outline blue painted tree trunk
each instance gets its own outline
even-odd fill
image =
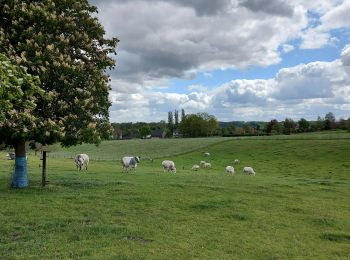
[[[23,188],[28,187],[27,165],[26,157],[26,153],[25,140],[19,140],[14,144],[15,152],[15,170],[12,176],[11,185],[11,187],[16,188]]]
[[[16,188],[23,188],[28,187],[27,165],[26,157],[27,156],[16,156],[15,161],[15,170],[13,174],[11,183],[11,187]]]

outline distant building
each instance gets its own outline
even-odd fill
[[[165,138],[166,134],[166,131],[161,129],[155,129],[157,130],[153,130],[151,133],[151,137],[158,138]]]
[[[172,132],[173,137],[177,138],[182,137],[178,130],[179,129],[173,129],[173,134]]]

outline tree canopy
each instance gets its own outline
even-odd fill
[[[301,118],[298,122],[299,130],[303,132],[304,132],[308,131],[310,127],[310,123],[304,118]]]
[[[294,121],[294,120],[290,118],[286,118],[284,122],[283,123],[283,132],[284,134],[288,134],[288,135],[295,131],[295,129],[297,125]]]
[[[2,67],[10,66],[9,71],[1,73],[6,82],[1,84],[1,106],[5,109],[0,115],[0,142],[14,147],[16,156],[15,171],[13,175],[11,185],[15,187],[27,187],[28,183],[26,174],[25,141],[34,141],[44,144],[50,144],[58,142],[65,146],[77,145],[83,142],[98,143],[112,134],[108,110],[111,104],[108,98],[110,88],[108,84],[109,78],[105,71],[114,67],[115,62],[109,55],[114,53],[118,38],[104,39],[105,31],[94,14],[98,10],[86,0],[1,0],[0,5],[0,51],[3,62]]]
[[[215,132],[219,126],[217,121],[215,117],[206,113],[200,113],[196,114],[189,114],[184,116],[184,117],[179,125],[179,129],[181,134],[185,137],[201,137],[210,136],[214,135]]]
[[[105,31],[94,15],[96,7],[90,5],[87,0],[46,0],[42,1],[34,0],[21,1],[17,0],[2,0],[0,4],[0,52],[7,56],[15,65],[27,67],[27,73],[41,80],[37,83],[39,92],[33,97],[30,115],[26,120],[36,126],[36,120],[40,120],[39,127],[35,129],[28,128],[29,135],[22,135],[25,140],[32,139],[44,144],[50,144],[58,141],[67,146],[87,142],[97,143],[110,135],[109,112],[110,102],[108,98],[109,86],[106,70],[112,68],[116,62],[109,55],[115,52],[115,48],[118,41],[116,38],[108,39],[104,38]],[[5,138],[2,142],[9,143],[13,142],[13,135],[5,135],[3,126],[0,131]],[[13,89],[7,94],[12,96]]]
[[[25,67],[17,65],[10,61],[7,57],[0,53],[0,142],[3,140],[13,141],[21,139],[32,140],[38,132],[49,131],[56,135],[62,130],[53,122],[44,120],[43,118],[36,116],[34,112],[37,106],[36,102],[40,99],[48,101],[50,100],[50,96],[45,93],[40,87],[39,77],[28,74]]]

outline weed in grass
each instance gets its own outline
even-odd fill
[[[192,205],[191,207],[192,209],[201,210],[219,209],[220,208],[227,208],[231,207],[232,203],[232,201],[230,200],[224,200],[222,201],[207,201]]]
[[[324,218],[314,218],[316,219],[312,219],[312,223],[315,225],[319,226],[323,226],[332,227],[336,225],[336,221],[334,219]]]
[[[175,183],[171,183],[167,185],[172,187],[184,189],[185,187],[185,185],[183,184]]]
[[[301,208],[295,207],[288,207],[287,210],[288,212],[300,214],[304,214],[305,212],[305,210]]]
[[[327,240],[335,242],[350,242],[350,234],[342,233],[323,233],[320,237],[325,240]]]
[[[230,214],[224,215],[224,218],[232,219],[240,221],[246,221],[250,218],[246,215],[241,213],[232,213],[234,214]]]
[[[323,189],[319,189],[325,192],[330,192],[331,193],[338,192],[334,189],[328,188],[321,188]]]
[[[129,235],[124,238],[127,240],[129,240],[142,243],[150,243],[154,241],[155,240],[149,239],[147,239],[141,236]]]

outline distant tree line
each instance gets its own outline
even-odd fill
[[[147,123],[143,122],[133,123],[112,123],[113,130],[113,139],[124,139],[137,138],[158,137],[162,138],[181,137],[198,137],[221,136],[240,136],[263,135],[274,135],[283,134],[287,135],[295,133],[309,132],[341,129],[350,131],[350,118],[346,119],[341,118],[337,120],[332,112],[327,113],[324,117],[319,117],[313,121],[308,121],[304,117],[295,122],[292,118],[287,118],[283,121],[278,122],[275,118],[268,122],[260,121],[254,121],[246,122],[242,121],[220,122],[214,116],[207,113],[188,114],[182,109],[180,119],[178,110],[168,112],[168,121],[162,121],[155,123]]]
[[[350,133],[350,118],[346,119],[341,118],[337,120],[332,112],[328,112],[323,119],[319,115],[316,121],[308,121],[304,118],[301,118],[298,122],[290,118],[286,118],[283,122],[279,122],[275,119],[274,119],[267,123],[266,127],[262,130],[268,134],[288,134],[304,132],[309,132],[329,130],[337,130],[335,129],[348,130]]]
[[[165,131],[167,125],[165,121],[163,119],[162,121],[149,123],[143,122],[131,123],[133,122],[121,123],[112,123],[113,132],[112,139],[126,139],[141,138],[145,138],[155,132],[157,132],[163,134],[163,131]],[[159,137],[163,137],[161,134]]]

